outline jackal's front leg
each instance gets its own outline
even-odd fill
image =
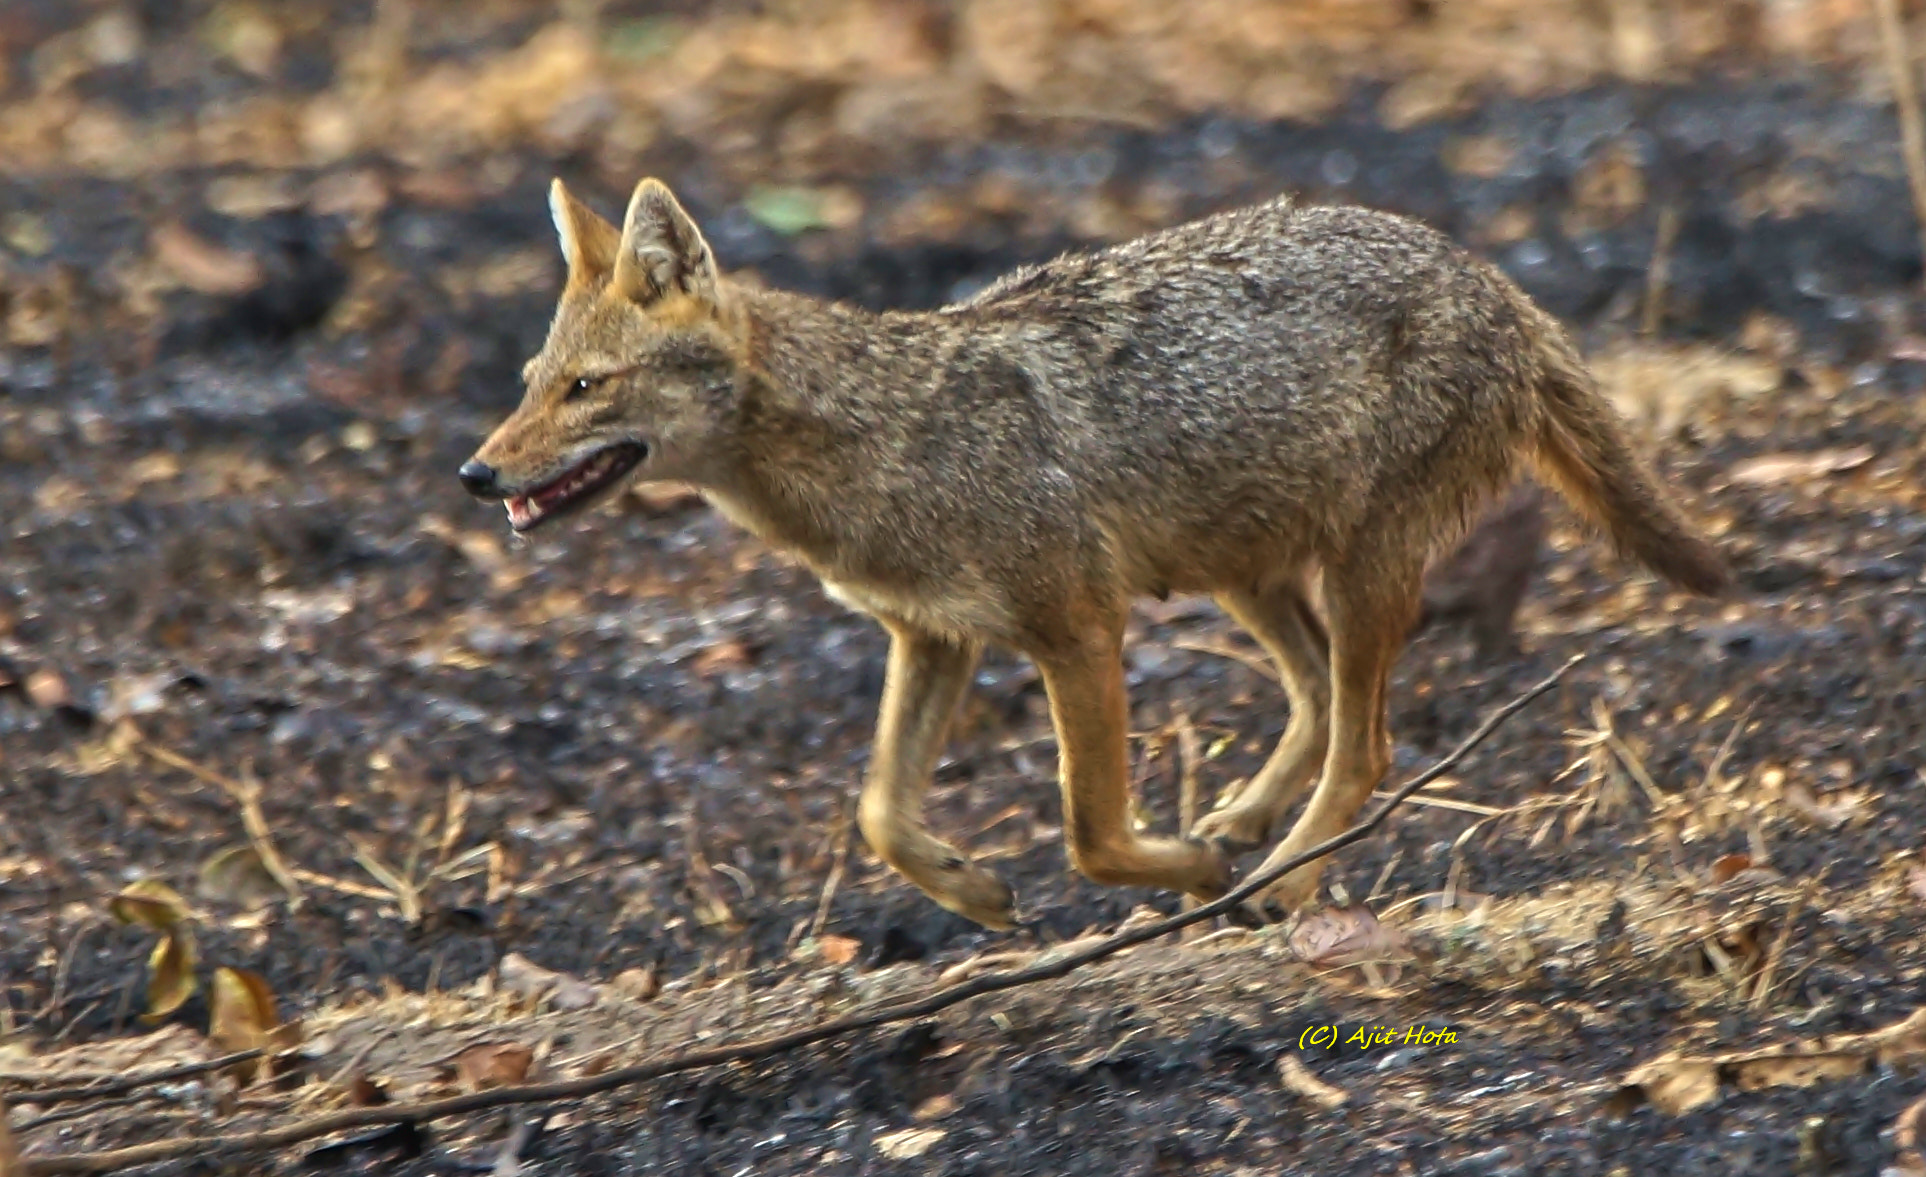
[[[1232,879],[1228,861],[1214,844],[1195,840],[1143,836],[1134,828],[1127,758],[1128,708],[1121,659],[1121,616],[1102,633],[1076,639],[1068,648],[1035,655],[1045,681],[1058,739],[1065,832],[1073,866],[1095,882],[1116,885],[1150,885],[1209,899],[1225,893]]]
[[[932,835],[923,824],[922,803],[953,715],[966,691],[980,651],[976,645],[952,642],[891,623],[892,642],[870,771],[859,805],[859,824],[868,842],[881,858],[943,906],[991,928],[1006,929],[1014,927],[1014,900],[1010,889],[995,876],[973,864],[954,847]]]

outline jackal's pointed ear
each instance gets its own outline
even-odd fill
[[[560,179],[552,180],[549,199],[552,216],[568,271],[568,285],[599,285],[607,281],[613,271],[621,236],[617,228],[573,196]]]
[[[614,287],[639,303],[650,303],[673,291],[680,291],[713,305],[719,297],[718,274],[713,255],[698,228],[667,187],[658,180],[649,177],[636,187],[627,211],[613,277]]]

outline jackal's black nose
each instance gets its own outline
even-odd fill
[[[458,476],[462,485],[470,494],[482,497],[500,497],[500,492],[497,485],[497,470],[477,460],[471,459],[463,464],[458,471]]]

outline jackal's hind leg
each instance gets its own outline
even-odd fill
[[[1264,592],[1221,594],[1218,599],[1227,612],[1265,647],[1277,669],[1289,702],[1289,719],[1285,730],[1264,766],[1245,786],[1216,809],[1199,817],[1193,828],[1193,835],[1217,840],[1233,852],[1251,849],[1268,842],[1274,825],[1318,775],[1324,761],[1329,732],[1330,678],[1328,644],[1323,626],[1298,585],[1283,583]]]

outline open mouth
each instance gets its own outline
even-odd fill
[[[629,473],[647,456],[648,446],[637,442],[623,442],[599,450],[552,480],[506,499],[505,504],[512,530],[525,532],[544,522],[585,505]]]

